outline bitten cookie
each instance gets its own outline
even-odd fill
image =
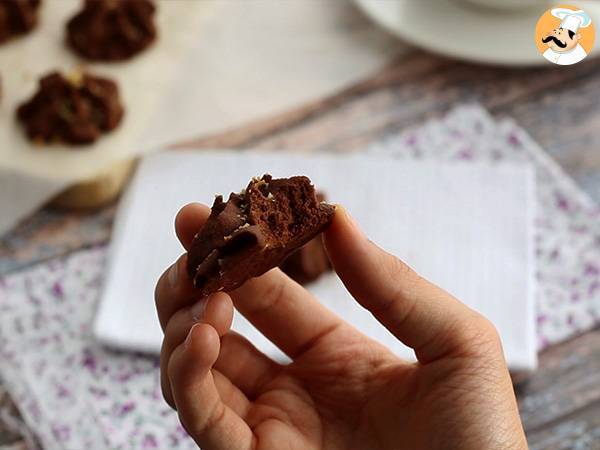
[[[99,61],[116,61],[128,59],[146,48],[155,40],[157,33],[154,21],[154,16],[156,9],[154,3],[148,0],[85,0],[83,9],[67,22],[67,42],[76,52],[87,59]]]
[[[41,0],[2,0],[0,3],[0,43],[8,40],[13,37],[27,33],[35,27],[38,21],[38,12]]]
[[[250,278],[258,276],[279,265],[291,253],[312,239],[329,225],[333,217],[335,207],[317,200],[313,186],[307,177],[299,176],[274,180],[269,174],[251,181],[246,189],[238,194],[232,193],[226,203],[220,195],[215,199],[210,216],[205,224],[195,237],[188,253],[188,273],[194,284],[205,296],[217,291],[230,291],[238,287]]]
[[[295,251],[288,257],[284,261],[280,266],[281,270],[294,280],[301,284],[306,284],[316,280],[323,274],[331,270],[331,265],[322,240],[321,236],[318,235],[303,246]],[[325,195],[319,192],[316,195],[319,202],[325,201]]]
[[[36,143],[49,143],[62,142],[70,144],[88,144],[94,142],[103,133],[113,130],[121,121],[123,114],[123,108],[120,102],[118,88],[116,84],[111,80],[84,73],[68,78],[57,72],[53,72],[40,79],[38,90],[32,98],[17,108],[17,119],[24,125],[28,137]]]

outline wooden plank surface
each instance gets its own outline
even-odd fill
[[[297,150],[317,152],[359,150],[374,141],[431,117],[438,117],[460,103],[479,101],[497,117],[510,116],[529,132],[593,198],[600,202],[600,61],[591,60],[576,66],[527,69],[490,68],[457,62],[417,52],[408,59],[398,60],[365,81],[329,97],[277,116],[253,123],[238,129],[180,144],[199,148],[251,148]],[[540,355],[540,369],[535,373],[515,383],[522,415],[532,449],[600,449],[600,329],[596,329],[560,345],[549,348]],[[8,273],[40,260],[62,255],[81,247],[104,243],[109,239],[114,205],[93,213],[62,213],[46,209],[30,217],[0,242],[0,273]],[[0,430],[0,444],[10,439]]]
[[[521,417],[527,433],[530,446],[532,450],[600,449],[600,327],[559,345],[551,347],[540,355],[540,367],[538,371],[515,384]]]
[[[313,151],[350,151],[362,149],[371,142],[432,117],[441,116],[452,107],[462,103],[479,101],[495,115],[513,117],[539,142],[591,196],[600,202],[600,132],[600,104],[597,100],[600,89],[600,60],[593,60],[568,68],[554,66],[544,69],[501,69],[454,62],[426,54],[414,54],[410,60],[404,59],[396,61],[372,77],[335,95],[286,113],[231,131],[180,144],[200,148],[251,148]],[[111,208],[98,214],[67,213],[59,214],[46,210],[34,216],[0,242],[0,273],[6,273],[29,264],[39,255],[46,257],[63,254],[80,246],[105,241],[109,237]],[[80,236],[89,229],[89,236]],[[48,245],[48,236],[54,240]]]

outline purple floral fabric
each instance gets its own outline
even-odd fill
[[[176,414],[163,402],[158,377],[157,358],[111,351],[94,342],[91,332],[92,321],[103,280],[106,252],[103,246],[75,253],[64,259],[51,261],[0,280],[0,375],[27,424],[45,449],[91,450],[110,449],[193,449],[195,445],[180,426]],[[536,254],[537,276],[538,343],[540,348],[568,337],[597,323],[600,312],[600,214],[595,206],[547,156],[525,132],[509,120],[496,121],[477,105],[457,108],[443,119],[435,120],[374,145],[369,151],[394,158],[433,159],[470,162],[533,164],[537,172]]]
[[[106,251],[104,246],[76,253],[63,260],[57,260],[0,280],[0,375],[26,422],[44,449],[98,450],[105,449],[189,449],[198,448],[181,427],[176,415],[163,400],[160,389],[157,358],[111,351],[95,343],[92,337],[91,328],[97,300],[102,285]],[[151,298],[148,307],[153,307]]]

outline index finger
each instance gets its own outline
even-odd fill
[[[339,208],[330,227],[325,234],[325,243],[333,266],[353,297],[402,342],[414,349],[417,357],[423,363],[430,362],[451,353],[478,350],[477,344],[483,336],[495,339],[495,330],[489,321],[438,287],[424,279],[396,257],[382,250],[368,239],[345,210]]]
[[[185,250],[188,251],[195,235],[203,226],[210,213],[210,208],[204,204],[198,203],[190,203],[181,208],[175,219],[175,231],[178,238]]]

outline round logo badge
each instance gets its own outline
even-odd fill
[[[535,34],[535,41],[539,51],[546,60],[558,65],[571,65],[582,61],[592,51],[595,40],[595,28],[591,18],[585,11],[573,6],[564,5],[547,10],[540,18],[537,24]]]

